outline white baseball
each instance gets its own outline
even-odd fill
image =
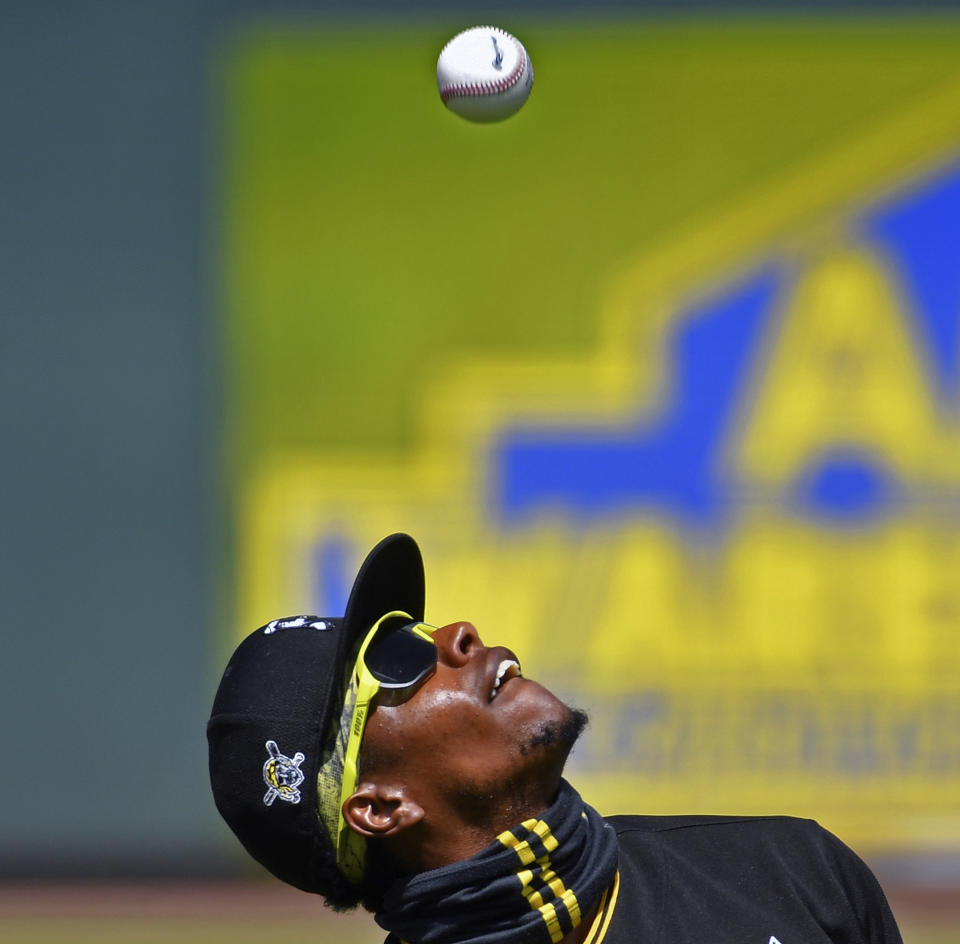
[[[534,78],[532,63],[524,46],[511,34],[497,27],[479,26],[465,30],[453,37],[442,49],[437,64],[437,78],[440,95],[445,105],[460,116],[476,122],[489,122],[501,120],[515,113],[529,97]]]

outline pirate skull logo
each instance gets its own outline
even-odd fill
[[[298,788],[305,778],[299,766],[305,759],[305,755],[299,751],[291,758],[283,754],[275,741],[269,740],[264,743],[269,756],[263,766],[263,779],[268,788],[263,800],[265,805],[270,806],[276,798],[295,804],[300,802],[301,794]]]

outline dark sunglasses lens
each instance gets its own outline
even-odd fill
[[[366,666],[378,681],[386,685],[398,686],[411,684],[419,679],[437,664],[437,649],[433,643],[404,628],[407,621],[402,620],[392,626],[385,624],[367,648],[365,656]]]

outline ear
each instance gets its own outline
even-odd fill
[[[359,783],[356,791],[345,801],[343,809],[344,820],[354,831],[367,838],[382,838],[395,835],[420,821],[424,815],[424,810],[407,793],[403,787],[367,781]]]

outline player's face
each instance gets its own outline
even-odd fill
[[[439,658],[436,671],[408,702],[394,706],[377,705],[368,720],[362,752],[381,766],[399,770],[408,786],[423,798],[429,816],[429,802],[448,805],[469,816],[473,804],[479,818],[485,805],[502,808],[504,803],[550,804],[567,756],[586,719],[532,679],[522,678],[517,657],[505,647],[485,647],[475,627],[466,621],[443,626],[434,633]]]

